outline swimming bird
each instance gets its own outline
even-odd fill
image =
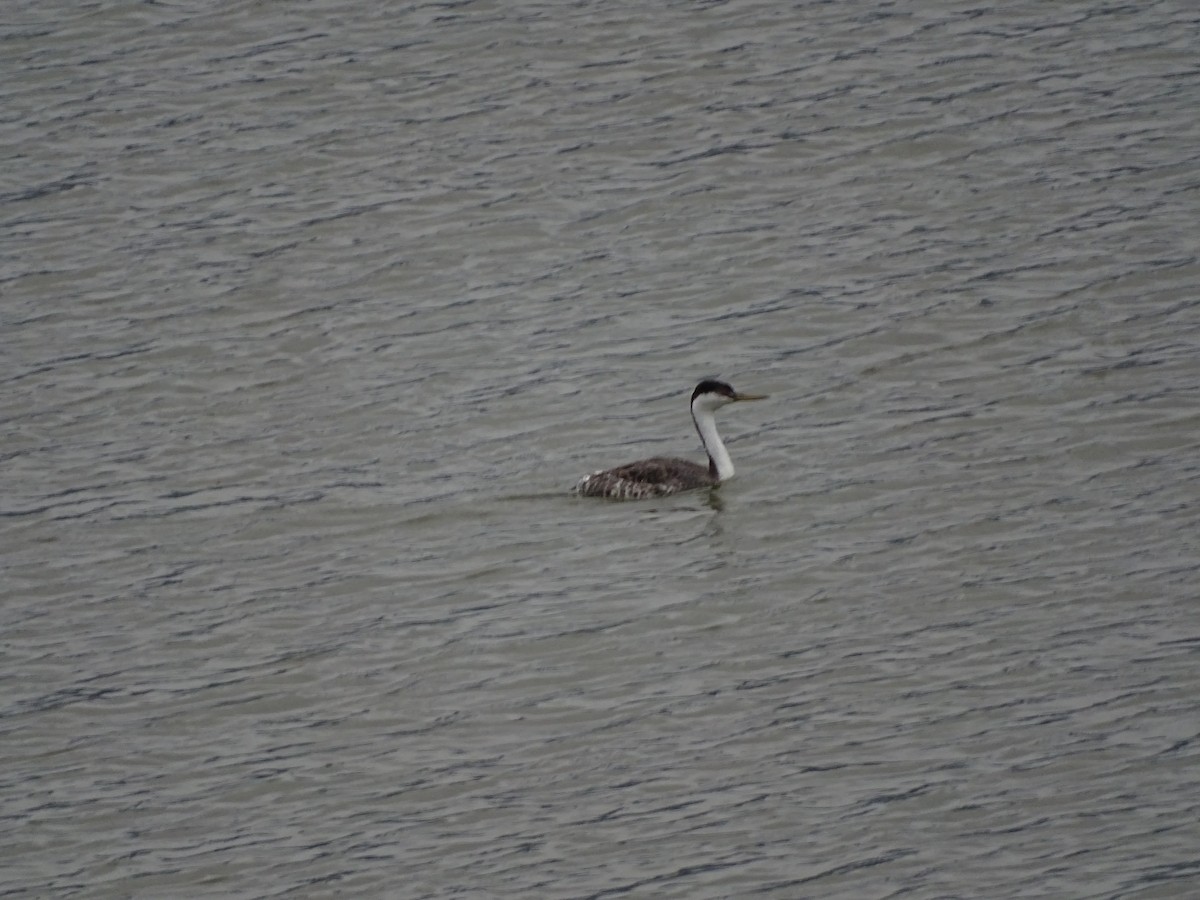
[[[732,477],[735,471],[727,450],[716,428],[714,414],[717,409],[734,402],[765,399],[765,395],[739,393],[726,383],[711,379],[701,381],[694,389],[690,403],[692,418],[708,457],[708,466],[678,458],[656,457],[593,473],[583,478],[575,487],[576,492],[584,496],[624,500],[658,497],[698,488],[713,487]]]

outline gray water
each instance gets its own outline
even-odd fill
[[[0,36],[0,474],[0,895],[22,897],[1037,897],[1174,898],[1200,895],[1200,356],[1200,14],[1191,0],[1138,3],[535,3],[339,4],[9,3]],[[739,476],[715,492],[626,505],[573,498],[568,489],[584,472],[653,454],[701,455],[685,406],[693,383],[713,374],[772,397],[720,417]]]

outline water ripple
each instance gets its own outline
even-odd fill
[[[1197,43],[1200,19],[1186,2],[1104,6],[1073,0],[1050,6],[800,4],[432,5],[399,10],[52,6],[17,3],[5,25],[0,223],[3,592],[2,798],[9,861],[0,882],[12,896],[688,896],[1185,896],[1197,882],[1197,484]],[[579,473],[641,455],[699,452],[684,401],[692,382],[714,374],[773,396],[721,421],[740,475],[718,492],[639,504],[592,504],[565,494]]]

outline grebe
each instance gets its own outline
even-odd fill
[[[656,457],[593,473],[583,478],[575,487],[576,492],[584,496],[624,500],[658,497],[698,488],[713,487],[732,477],[735,472],[731,459],[715,425],[714,412],[729,403],[764,399],[766,395],[739,393],[726,383],[714,380],[703,380],[693,390],[690,406],[694,423],[708,456],[708,466],[678,458]]]

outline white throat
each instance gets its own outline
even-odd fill
[[[725,481],[736,473],[728,452],[717,430],[713,413],[703,402],[703,398],[699,396],[692,406],[692,414],[698,433],[711,461],[715,465],[717,481]]]

